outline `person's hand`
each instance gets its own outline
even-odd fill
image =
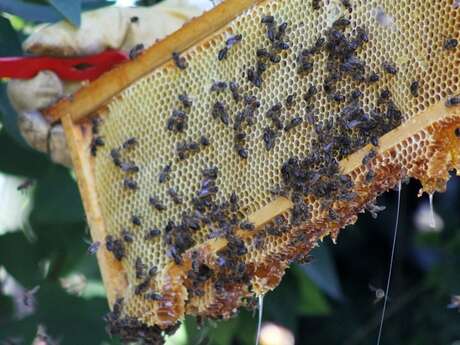
[[[116,49],[128,52],[136,45],[141,44],[147,47],[179,28],[192,17],[200,14],[201,10],[188,4],[187,0],[167,0],[156,5],[149,7],[126,8],[108,7],[82,14],[81,26],[77,29],[65,21],[40,26],[23,44],[24,52],[35,55],[67,56],[79,56],[99,53],[107,49]],[[41,115],[40,110],[51,105],[64,96],[68,96],[82,86],[80,82],[67,82],[60,80],[56,74],[50,71],[42,71],[30,80],[9,80],[7,87],[7,93],[13,107],[18,115],[18,127],[26,141],[33,147],[42,152],[48,153],[53,161],[71,167],[71,163],[62,127],[58,125],[53,126]]]

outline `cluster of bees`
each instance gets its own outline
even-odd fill
[[[352,179],[340,171],[339,160],[369,143],[374,147],[364,158],[362,163],[368,170],[363,183],[371,183],[375,174],[372,169],[372,162],[376,155],[380,137],[401,124],[403,116],[393,100],[390,90],[386,88],[379,91],[377,102],[370,112],[366,112],[361,104],[364,94],[357,88],[346,95],[338,90],[338,82],[351,81],[361,86],[377,84],[385,72],[390,78],[398,73],[398,67],[391,61],[383,62],[380,71],[369,71],[365,63],[357,55],[370,39],[365,28],[357,27],[354,35],[348,32],[352,22],[345,16],[336,20],[311,46],[296,53],[296,69],[299,76],[306,78],[316,68],[314,56],[325,53],[327,74],[321,85],[310,84],[302,95],[291,94],[282,102],[271,105],[265,115],[269,124],[264,128],[261,139],[267,152],[274,148],[279,137],[304,123],[313,127],[316,137],[312,145],[315,149],[303,157],[290,157],[280,166],[281,185],[273,187],[272,193],[290,198],[294,204],[289,216],[278,216],[252,237],[256,248],[262,248],[266,236],[280,236],[292,228],[310,220],[311,212],[306,200],[309,196],[317,200],[332,223],[340,218],[333,204],[338,201],[349,202],[357,197]],[[212,280],[217,294],[224,291],[227,284],[243,283],[249,286],[252,276],[242,258],[248,253],[246,241],[237,235],[237,230],[255,231],[255,225],[246,220],[240,211],[238,197],[235,192],[223,199],[217,198],[219,167],[210,166],[202,170],[201,184],[191,198],[191,210],[182,213],[179,220],[169,220],[163,229],[148,228],[143,238],[148,242],[159,239],[167,245],[167,255],[178,265],[182,265],[184,253],[195,246],[194,234],[204,227],[211,230],[208,238],[225,238],[228,244],[216,253],[216,263],[211,266],[201,261],[198,252],[191,252],[192,268],[187,272],[189,296],[204,296],[204,283]],[[215,101],[210,107],[210,117],[233,131],[235,153],[242,159],[247,159],[249,155],[246,143],[247,133],[257,121],[256,113],[262,104],[254,95],[243,95],[237,81],[213,81],[210,91],[217,95],[229,91],[234,102],[241,105],[241,110],[232,117],[224,101]],[[264,15],[260,22],[265,28],[269,46],[256,48],[256,65],[245,70],[246,81],[257,88],[263,88],[270,66],[282,60],[282,52],[292,50],[288,42],[288,22],[277,24],[273,15]],[[139,337],[154,344],[161,343],[160,330],[156,327],[148,327],[131,317],[122,317],[123,300],[119,298],[106,318],[111,333],[129,341]],[[129,152],[141,145],[136,138],[129,138],[123,143],[109,152],[113,164],[123,172],[122,188],[134,192],[140,187],[133,178],[140,168],[129,158]],[[153,279],[159,270],[157,266],[147,267],[139,256],[134,263],[134,271],[138,282],[133,292],[147,301],[158,301],[162,299],[161,294],[151,288]],[[186,132],[189,113],[194,103],[186,93],[178,96],[179,103],[165,123],[165,129],[173,134]],[[125,258],[127,249],[134,239],[130,231],[124,228],[118,236],[108,235],[105,242],[106,247],[119,262]],[[211,144],[205,134],[196,139],[176,143],[175,152],[179,161],[185,160]],[[315,114],[313,103],[321,92],[329,101],[340,106],[339,115],[335,120],[321,120]],[[243,35],[238,34],[226,39],[224,47],[218,51],[217,59],[223,63],[234,46],[244,41]],[[99,147],[104,146],[104,141],[99,132],[100,118],[94,118],[92,124],[93,137],[90,147],[91,154],[95,156]],[[291,110],[300,96],[307,104],[304,116],[297,115],[283,122],[282,112]],[[165,211],[167,204],[156,195],[151,195],[147,203],[157,212]],[[170,161],[158,172],[158,182],[162,184],[169,180],[173,165]],[[168,188],[167,193],[174,204],[182,205],[184,197],[175,188]],[[171,57],[178,69],[186,70],[188,61],[175,51]],[[418,97],[421,86],[419,80],[413,80],[408,87],[413,97]],[[445,50],[455,50],[458,45],[457,39],[449,38],[444,43]],[[140,229],[143,225],[140,216],[132,215],[131,224]],[[445,106],[460,105],[460,97],[450,97]],[[292,245],[307,239],[301,234],[292,238]],[[341,0],[343,7],[352,12],[350,0]],[[311,1],[313,10],[320,9],[322,1]],[[370,207],[373,213],[379,212],[378,207]]]
[[[134,317],[128,316],[122,316],[124,305],[124,298],[118,298],[112,307],[112,311],[106,314],[104,318],[107,324],[107,331],[110,336],[118,336],[122,339],[124,343],[134,343],[140,340],[146,345],[157,345],[164,344],[163,334],[170,335],[174,334],[180,325],[180,322],[175,326],[163,331],[157,326],[147,326]]]

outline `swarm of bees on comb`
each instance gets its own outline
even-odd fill
[[[460,13],[450,0],[373,1],[268,0],[258,2],[222,29],[184,52],[174,52],[168,62],[133,84],[108,103],[87,125],[91,138],[89,146],[97,196],[106,234],[104,248],[115,260],[126,285],[117,287],[118,295],[107,318],[109,332],[127,341],[141,339],[147,344],[162,344],[164,334],[174,333],[184,315],[196,315],[200,320],[230,318],[242,307],[254,307],[254,299],[277,286],[290,263],[309,261],[308,253],[324,236],[331,235],[335,239],[340,229],[354,222],[358,213],[366,209],[376,216],[381,209],[375,202],[377,195],[393,187],[406,177],[418,177],[427,193],[444,190],[449,170],[460,168],[460,115],[456,110],[460,102],[458,31]],[[419,114],[447,113],[436,122],[422,124],[416,131],[404,130]]]

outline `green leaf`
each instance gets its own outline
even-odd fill
[[[41,279],[40,271],[38,265],[40,257],[36,246],[28,242],[23,234],[19,232],[11,232],[0,236],[0,263],[7,271],[10,274],[23,285],[28,288],[35,286]]]
[[[22,1],[0,0],[0,11],[15,15],[20,17],[26,20],[34,22],[54,22],[62,18],[59,12],[51,6],[35,4]]]
[[[12,298],[9,296],[4,295],[0,294],[0,310],[2,311],[0,314],[0,324],[8,319],[13,317],[14,309],[14,304]]]
[[[15,15],[29,21],[40,23],[46,22],[49,23],[63,19],[63,14],[53,6],[49,6],[47,1],[35,1],[31,3],[27,1],[11,0],[0,0],[0,12],[4,12]],[[113,1],[95,0],[83,0],[83,9],[88,10],[99,8],[101,7],[113,5]],[[72,2],[75,0],[59,0],[63,4]]]
[[[45,260],[50,263],[48,275],[49,279],[57,279],[73,271],[86,255],[87,244],[84,243],[83,238],[85,227],[85,223],[75,223],[77,224],[35,226],[34,231],[36,238],[35,243],[30,243],[21,232],[11,232],[0,236],[0,264],[5,267],[10,274],[23,285],[30,288],[40,283],[43,278],[43,270],[40,269],[40,263]]]
[[[60,339],[60,343],[68,345],[95,344],[100,344],[104,341],[109,341],[109,337],[105,332],[104,323],[102,317],[108,310],[107,302],[105,298],[99,298],[85,299],[70,295],[61,288],[58,283],[48,283],[40,284],[40,288],[36,295],[38,308],[35,313],[23,320],[12,320],[4,325],[0,325],[0,339],[4,339],[7,337],[29,336],[35,332],[38,324],[42,324],[45,328],[48,335],[55,339]],[[32,341],[25,341],[29,345]]]
[[[186,316],[184,321],[184,325],[186,330],[188,344],[192,344],[203,345],[209,344],[209,340],[208,335],[210,330],[210,326],[206,324],[200,327],[199,327],[195,317]]]
[[[21,339],[20,343],[27,344],[32,344],[35,337],[38,325],[38,322],[34,316],[30,316],[23,319],[19,320],[12,318],[4,322],[0,322],[0,340],[15,339]]]
[[[236,331],[238,324],[238,318],[233,318],[233,319],[222,321],[217,324],[217,327],[209,330],[209,339],[211,340],[210,344],[221,345],[231,345],[233,337]]]
[[[108,311],[108,306],[105,298],[99,298],[85,299],[75,296],[67,294],[57,283],[42,285],[37,295],[39,307],[37,313],[37,319],[45,324],[50,335],[56,338],[62,338],[63,343],[70,345],[93,344],[98,344],[109,337],[105,332],[105,325],[102,318]]]
[[[100,281],[87,280],[84,290],[82,292],[81,297],[89,299],[89,298],[100,297],[106,298],[106,292],[103,283]]]
[[[17,125],[17,115],[15,111],[11,106],[6,93],[6,85],[3,83],[0,84],[0,115],[2,124],[9,134],[20,144],[24,147],[28,146],[20,134]],[[18,34],[14,29],[9,19],[0,16],[0,56],[19,56],[23,55],[21,45]]]
[[[85,223],[78,223],[70,224],[66,224],[48,225],[48,224],[33,227],[37,237],[37,250],[39,257],[49,259],[50,263],[48,277],[51,279],[57,279],[75,270],[86,255],[87,245],[83,240],[85,228]]]
[[[312,251],[313,260],[311,263],[299,265],[298,266],[317,286],[329,296],[334,299],[340,301],[344,299],[340,283],[337,274],[335,264],[330,254],[328,247],[323,244]]]
[[[264,296],[264,320],[271,320],[288,328],[288,329],[295,330],[297,326],[297,321],[300,316],[309,315],[326,315],[329,311],[329,307],[326,299],[322,294],[318,287],[302,272],[294,268],[288,272],[282,281],[279,287]]]
[[[18,35],[7,18],[0,16],[0,56],[4,57],[7,56],[18,56],[22,55],[22,50]]]
[[[4,128],[11,137],[22,147],[30,151],[33,149],[26,143],[19,130],[17,122],[17,114],[11,105],[6,92],[6,86],[3,82],[0,85],[0,118]]]
[[[85,240],[86,236],[89,240],[89,235],[83,234],[80,239],[84,246],[85,255],[82,256],[74,268],[75,271],[80,273],[84,275],[88,281],[101,282],[102,280],[99,268],[97,261],[96,256],[92,255],[86,255],[87,249],[89,245]]]
[[[75,223],[84,221],[85,217],[81,200],[77,185],[74,179],[71,177],[68,169],[57,165],[53,165],[46,175],[37,181],[37,186],[34,197],[34,208],[31,215],[32,222],[39,224],[56,224]]]
[[[258,314],[250,312],[246,310],[241,310],[238,315],[238,322],[234,336],[234,337],[238,339],[241,344],[247,345],[251,345],[255,344],[257,332]],[[268,313],[264,312],[263,317],[263,322],[269,320],[267,319]]]
[[[136,2],[135,0],[135,5],[138,6],[151,6],[162,1],[163,0],[137,0]]]
[[[0,131],[0,171],[7,174],[36,178],[43,176],[50,167],[52,165],[49,159],[44,154],[22,147],[7,134],[6,130],[2,129]]]
[[[293,273],[297,276],[298,290],[300,297],[299,301],[296,305],[296,309],[300,315],[327,315],[330,311],[330,309],[327,300],[315,284],[309,279],[305,275],[302,271],[296,268],[293,268]]]
[[[297,322],[299,298],[299,292],[297,284],[290,273],[287,277],[286,275],[278,288],[273,291],[268,293],[264,296],[264,319],[267,320],[269,319],[278,323],[290,329],[295,329]],[[289,299],[285,297],[289,295]]]
[[[110,0],[82,0],[82,9],[85,11],[96,9],[103,7],[112,6],[114,3],[114,1]]]
[[[58,11],[71,23],[75,26],[79,27],[81,23],[81,0],[49,0],[50,4]]]

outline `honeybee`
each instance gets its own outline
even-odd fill
[[[455,96],[447,99],[445,104],[447,108],[448,107],[451,107],[460,105],[460,96]]]
[[[134,238],[131,232],[127,229],[123,229],[121,233],[121,236],[126,243],[132,243],[134,240]]]
[[[159,177],[159,182],[160,184],[165,182],[169,179],[171,170],[171,164],[166,164],[168,165],[164,166],[160,172]]]
[[[410,91],[413,97],[418,97],[419,93],[419,82],[418,80],[414,80],[410,85]]]
[[[25,190],[29,188],[34,184],[34,180],[30,179],[26,179],[26,180],[22,182],[22,183],[18,185],[17,190],[20,191]]]
[[[96,241],[92,243],[91,243],[87,250],[87,253],[90,255],[95,255],[97,252],[101,244],[101,242],[100,241]]]
[[[135,215],[134,214],[131,218],[131,221],[133,225],[140,226],[142,224],[141,219],[139,216]]]
[[[388,74],[395,75],[397,74],[399,69],[392,63],[388,62],[384,62],[382,65],[383,68]]]
[[[132,190],[136,190],[138,189],[138,185],[137,182],[129,178],[124,178],[123,180],[123,184],[124,188]]]
[[[460,313],[460,295],[452,295],[450,304],[448,304],[447,308],[450,309],[457,309]]]
[[[174,59],[175,64],[179,69],[184,70],[187,68],[187,64],[185,60],[185,58],[181,57],[179,53],[175,52],[173,52],[172,55],[173,61]]]
[[[175,188],[172,187],[167,190],[168,194],[171,198],[175,204],[181,204],[182,202],[183,201],[181,196],[179,196],[179,195]]]
[[[444,45],[444,49],[447,50],[451,50],[455,49],[458,45],[458,40],[454,38],[449,38],[445,40]]]
[[[180,94],[178,97],[179,101],[182,103],[185,108],[190,108],[193,104],[192,99],[191,101],[187,94]]]
[[[379,303],[379,302],[385,298],[385,292],[383,289],[374,287],[370,283],[369,285],[369,289],[375,294],[375,298],[373,302],[375,304]]]
[[[141,44],[137,44],[130,50],[128,55],[130,60],[132,60],[136,58],[140,55],[141,55],[144,50],[145,49],[144,44],[140,43]]]

